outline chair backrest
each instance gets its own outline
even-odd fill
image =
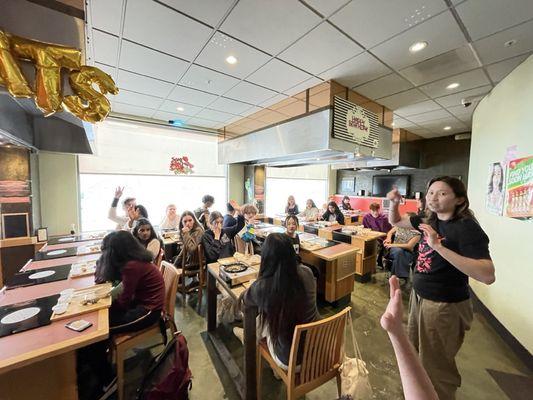
[[[294,382],[295,378],[298,354],[298,350],[300,347],[300,342],[304,340],[299,374],[300,378],[298,382],[298,386],[306,384],[320,378],[326,374],[331,374],[336,372],[342,362],[342,350],[346,320],[351,307],[347,307],[333,316],[312,323],[297,325],[295,329],[289,359],[289,368],[288,372],[290,379]]]
[[[206,266],[204,248],[202,243],[201,243],[197,246],[198,258],[198,262],[200,274],[199,272],[199,278],[200,284],[204,284],[206,276]]]
[[[242,238],[237,235],[234,238],[236,252],[243,254],[245,254],[246,250],[247,246],[248,248],[248,254],[254,254],[253,246],[251,242],[245,242]]]
[[[165,249],[161,248],[158,255],[155,260],[154,262],[161,272],[163,272],[162,269],[162,263],[161,265],[164,255],[164,250]]]
[[[173,319],[175,307],[177,290],[178,288],[178,279],[179,273],[177,268],[173,264],[166,261],[162,261],[162,271],[163,277],[165,284],[165,312]]]

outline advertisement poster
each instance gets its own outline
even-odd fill
[[[506,188],[506,217],[522,219],[529,219],[533,218],[533,156],[511,160],[508,165]]]
[[[486,208],[489,213],[497,215],[502,215],[503,211],[505,192],[505,169],[503,163],[499,162],[495,162],[490,164],[489,163],[487,188],[486,203]]]

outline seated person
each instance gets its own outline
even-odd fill
[[[95,279],[95,283],[111,282],[120,287],[120,291],[113,299],[109,314],[109,331],[111,335],[119,333],[139,331],[154,325],[160,320],[165,300],[165,286],[163,278],[159,270],[152,262],[152,255],[128,231],[117,231],[109,234],[103,239],[101,248],[102,252],[98,264],[98,269]],[[78,380],[80,387],[84,387],[89,394],[80,392],[80,398],[99,398],[103,393],[102,386],[112,382],[113,376],[111,366],[107,360],[108,341],[102,341],[80,349],[78,353],[78,370],[89,369],[90,374],[97,377],[99,381],[96,388],[87,388],[87,373],[78,373]]]
[[[201,224],[204,229],[207,229],[207,225],[209,217],[209,212],[210,214],[209,208],[212,207],[215,201],[213,196],[209,195],[204,195],[202,198],[203,205],[195,210],[194,209],[194,214],[199,223]]]
[[[209,220],[209,229],[205,231],[201,241],[203,245],[206,263],[212,263],[217,261],[218,259],[230,257],[235,253],[235,247],[233,244],[233,240],[235,236],[245,225],[245,221],[243,216],[238,214],[235,225],[227,227],[223,227],[223,219],[221,213],[217,211],[213,211],[210,215]],[[240,206],[234,201],[232,207],[239,214]]]
[[[388,233],[386,238],[383,244],[385,248],[389,250],[388,258],[392,260],[391,273],[401,279],[403,278],[408,279],[410,271],[410,266],[415,259],[416,255],[414,253],[415,246],[420,240],[421,236],[419,232],[415,230],[398,227],[393,227]]]
[[[123,200],[122,204],[122,208],[125,214],[122,216],[118,216],[116,211],[119,200],[123,193],[124,187],[117,187],[115,191],[115,195],[110,208],[108,212],[108,218],[117,224],[115,230],[121,230],[129,220],[128,211],[130,208],[134,208],[136,204],[136,199],[132,197],[128,197]]]
[[[240,209],[240,211],[243,216],[245,220],[245,225],[238,233],[235,237],[235,241],[236,251],[244,254],[247,252],[251,254],[260,252],[261,245],[254,236],[256,235],[252,233],[254,228],[258,221],[254,218],[258,215],[258,209],[252,204],[244,204]]]
[[[371,213],[367,213],[363,218],[362,224],[366,228],[376,231],[386,233],[392,229],[392,225],[388,222],[388,217],[380,212],[380,205],[377,203],[371,203],[369,207]],[[378,253],[377,264],[379,267],[383,267],[383,252],[384,254],[383,239],[378,237]]]
[[[286,234],[290,238],[294,248],[296,254],[299,255],[300,245],[300,241],[299,236],[296,232],[298,228],[299,224],[298,218],[294,215],[288,215],[285,220]]]
[[[343,215],[335,201],[330,201],[327,206],[327,210],[322,216],[322,220],[332,222],[336,222],[342,225],[344,225],[344,215]]]
[[[290,195],[288,198],[287,203],[285,209],[285,214],[292,215],[296,215],[299,213],[298,206],[295,201],[295,200],[294,196]]]
[[[302,218],[307,221],[313,221],[317,219],[319,215],[319,210],[312,199],[308,199],[306,202],[306,207],[304,211],[297,215],[301,218]]]
[[[179,223],[179,217],[176,212],[177,208],[174,204],[169,204],[166,209],[166,214],[159,226],[161,230],[177,230]]]
[[[348,196],[344,196],[342,201],[341,206],[342,210],[353,210],[350,203],[350,197]]]
[[[201,242],[201,239],[204,233],[204,230],[194,215],[191,211],[184,211],[180,217],[179,230],[181,241],[181,250],[174,263],[179,269],[184,265],[190,269],[196,269],[198,265],[198,259],[197,250],[198,246]],[[184,254],[186,255],[184,260]]]
[[[260,338],[266,338],[267,345],[273,358],[281,368],[288,369],[289,356],[295,325],[312,322],[320,318],[317,307],[316,300],[317,291],[315,278],[309,268],[299,263],[290,238],[284,233],[272,233],[266,239],[262,249],[260,270],[257,279],[244,294],[244,304],[257,306],[262,322]]]
[[[227,205],[227,211],[226,215],[224,215],[223,219],[223,223],[222,227],[224,228],[235,225],[237,221],[236,215],[238,215],[231,203],[232,202],[228,202]]]
[[[128,221],[124,226],[122,229],[130,232],[134,229],[136,222],[137,221],[141,218],[143,218],[148,219],[148,215],[147,211],[145,207],[141,205],[135,205],[134,207],[130,207],[128,211],[128,215],[129,217]]]
[[[158,258],[162,245],[162,244],[149,220],[144,218],[140,218],[137,222],[133,231],[133,235],[153,256],[153,262]]]
[[[421,217],[422,218],[426,218],[426,198],[422,196],[418,199],[417,200],[417,215]]]

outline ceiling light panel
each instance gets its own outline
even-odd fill
[[[127,4],[126,16],[124,26],[124,37],[135,42],[140,43],[172,55],[176,55],[185,60],[191,60],[195,57],[212,33],[212,29],[179,13],[172,10],[165,6],[153,1],[137,0],[129,0]]]
[[[161,106],[159,110],[171,113],[176,113],[182,114],[188,116],[193,116],[197,114],[197,113],[201,111],[202,107],[184,103],[180,102],[176,102],[171,100],[165,100]]]
[[[281,51],[307,32],[314,26],[320,22],[320,18],[300,2],[281,0],[270,0],[268,1],[240,1],[223,23],[220,30],[246,42],[273,55]]]
[[[427,21],[420,24],[376,47],[370,51],[392,67],[397,69],[401,69],[454,49],[464,46],[466,43],[464,36],[452,16],[450,12],[445,12]],[[420,41],[425,41],[429,43],[427,48],[422,51],[413,54],[408,50],[410,45]]]
[[[242,79],[266,63],[271,57],[224,34],[217,32],[211,39],[207,45],[203,50],[195,62],[199,64]],[[229,56],[235,57],[237,62],[233,64],[226,62]]]
[[[477,70],[470,71],[425,85],[421,86],[420,89],[429,96],[433,98],[444,96],[450,93],[450,90],[446,87],[453,83],[459,83],[462,90],[465,90],[485,85],[490,84],[489,80],[481,69],[475,69]]]

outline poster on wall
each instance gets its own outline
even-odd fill
[[[489,213],[497,215],[502,215],[503,211],[505,192],[505,168],[502,162],[496,162],[489,164],[487,188],[486,203],[486,208]]]
[[[506,186],[506,211],[505,216],[520,219],[533,219],[533,156],[526,157],[512,160],[508,163]]]

